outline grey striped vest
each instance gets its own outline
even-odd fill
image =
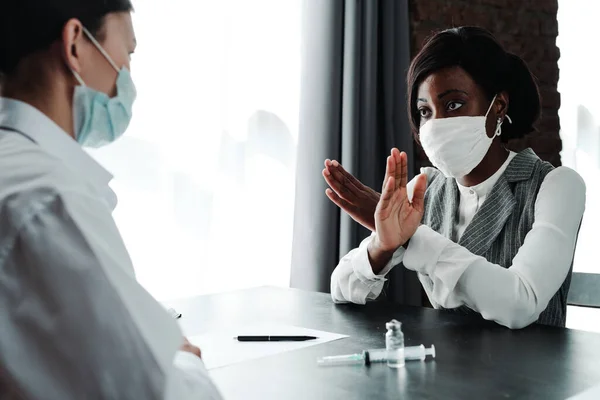
[[[531,149],[526,149],[515,156],[492,189],[457,243],[474,254],[484,257],[491,262],[507,268],[511,266],[513,259],[524,242],[525,237],[532,227],[534,221],[535,203],[539,189],[545,177],[553,168],[551,164],[541,161]],[[427,168],[428,186],[425,197],[425,211],[423,222],[437,232],[454,241],[454,227],[458,218],[459,191],[455,180],[444,176],[437,169]],[[566,303],[572,272],[572,266],[562,285],[536,321],[542,324],[565,327],[566,319]],[[473,311],[464,306],[456,310],[460,312],[473,313]]]

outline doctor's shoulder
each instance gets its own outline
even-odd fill
[[[0,135],[0,223],[21,224],[23,219],[30,217],[42,207],[47,207],[50,202],[59,197],[66,190],[79,183],[76,175],[66,167],[61,160],[50,155],[33,142],[20,135]]]

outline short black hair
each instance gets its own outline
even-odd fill
[[[505,91],[509,94],[509,107],[507,112],[513,123],[503,123],[501,139],[505,143],[512,139],[519,138],[534,130],[534,125],[540,116],[541,108],[539,90],[535,78],[525,63],[519,56],[506,52],[493,35],[487,30],[477,27],[458,27],[439,32],[430,37],[411,63],[407,79],[409,120],[413,134],[417,137],[420,124],[420,116],[416,102],[419,85],[431,74],[442,69],[457,66],[465,70],[482,89],[490,102],[497,93]]]
[[[20,61],[31,54],[46,48],[56,41],[60,39],[64,26],[68,20],[74,18],[79,19],[86,28],[95,36],[102,40],[102,29],[105,17],[108,13],[133,11],[131,0],[2,0],[0,7],[0,77],[12,74]]]

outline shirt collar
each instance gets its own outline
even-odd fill
[[[91,183],[103,197],[112,210],[116,205],[116,196],[109,186],[113,176],[89,155],[85,152],[81,146],[53,121],[40,111],[26,103],[16,100],[0,97],[0,127],[20,133],[39,145],[47,153],[59,159],[70,169],[75,173]]]
[[[517,153],[511,151],[505,162],[503,164],[494,174],[484,181],[474,186],[468,187],[462,185],[457,182],[457,186],[462,194],[465,195],[468,193],[476,193],[478,197],[486,196],[491,190],[500,177],[506,170],[508,166],[513,159],[517,154]]]

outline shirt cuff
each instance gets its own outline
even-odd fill
[[[405,249],[401,247],[395,251],[389,263],[381,270],[379,274],[375,274],[370,263],[368,252],[368,246],[364,246],[359,249],[355,256],[355,262],[353,262],[353,266],[354,272],[362,282],[375,282],[386,281],[385,277],[393,267],[401,263],[404,257]]]
[[[428,275],[432,272],[442,252],[449,245],[449,240],[425,225],[421,225],[410,239],[408,246],[404,255],[404,266],[409,269]]]
[[[173,362],[174,366],[183,371],[192,375],[198,374],[203,376],[207,374],[207,370],[201,358],[196,355],[189,352],[181,351],[177,351]]]
[[[480,257],[474,255],[464,248],[426,226],[423,225],[417,229],[411,240],[404,256],[404,266],[408,269],[413,270],[428,277],[430,279],[421,279],[421,283],[425,280],[427,284],[423,286],[430,300],[445,308],[454,308],[462,304],[454,291],[460,278],[471,263]]]

